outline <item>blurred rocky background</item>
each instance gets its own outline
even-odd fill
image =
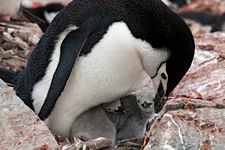
[[[225,76],[225,28],[224,24],[225,20],[225,0],[163,0],[170,8],[183,18],[190,28],[193,34],[195,40],[196,48],[193,64],[183,79],[169,97],[162,111],[158,114],[147,135],[142,146],[143,140],[124,140],[119,142],[119,146],[107,149],[140,149],[155,150],[186,150],[190,149],[211,150],[220,150],[225,149],[225,100],[224,96]],[[83,149],[87,147],[94,149],[106,148],[110,145],[107,140],[102,138],[87,142],[83,142],[77,139],[60,142],[53,135],[39,118],[27,107],[23,103],[15,94],[13,90],[0,80],[0,107],[1,111],[0,124],[0,147],[3,149],[33,149],[37,150],[60,149],[70,150]],[[1,18],[11,18],[0,20],[0,67],[13,70],[20,70],[26,67],[27,59],[44,32],[50,21],[45,12],[52,13],[56,13],[67,4],[70,0],[22,0],[22,9],[38,18],[32,19],[28,17],[21,17],[21,13],[16,17],[13,16]],[[2,14],[1,8],[6,0],[0,0],[0,19]],[[53,3],[58,5],[52,5]]]

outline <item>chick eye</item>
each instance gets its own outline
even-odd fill
[[[137,100],[138,103],[140,103],[140,100]]]
[[[166,74],[164,73],[162,73],[161,76],[165,81],[167,78]]]

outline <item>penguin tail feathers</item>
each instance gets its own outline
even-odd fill
[[[13,85],[13,83],[17,74],[17,72],[11,70],[0,68],[0,78],[5,82],[10,85]]]

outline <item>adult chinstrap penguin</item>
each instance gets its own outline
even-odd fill
[[[74,0],[58,13],[48,28],[31,55],[28,61],[27,68],[18,73],[13,84],[17,94],[27,105],[31,107],[48,126],[51,129],[62,137],[69,137],[73,121],[83,112],[95,106],[115,100],[137,90],[146,83],[146,74],[152,79],[155,92],[155,108],[157,113],[162,107],[163,101],[162,97],[167,96],[172,91],[182,78],[191,65],[194,53],[194,43],[192,35],[187,26],[182,19],[159,0],[111,0],[107,1],[93,0]]]

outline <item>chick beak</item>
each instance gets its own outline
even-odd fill
[[[161,81],[157,91],[154,101],[155,113],[158,113],[163,108],[164,100],[166,99],[164,90],[163,89],[163,88]]]
[[[153,104],[145,101],[141,106],[144,108],[148,108]]]

